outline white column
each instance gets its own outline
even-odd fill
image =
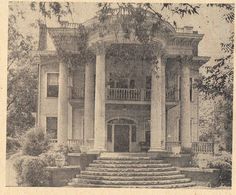
[[[165,57],[162,61],[162,68],[161,72],[162,78],[162,91],[161,95],[162,99],[162,117],[161,115],[162,121],[162,135],[163,145],[163,149],[165,149],[166,135],[166,85],[165,87],[166,83],[165,71],[167,59]]]
[[[98,45],[96,57],[96,70],[95,99],[95,113],[94,134],[94,150],[97,151],[105,151],[106,149],[106,142],[105,113],[105,48],[103,44],[102,43]]]
[[[180,122],[181,140],[181,144],[182,148],[187,148],[187,149],[191,148],[190,126],[190,116],[191,112],[190,97],[190,72],[189,65],[190,62],[188,57],[185,57],[181,59],[181,90],[180,113]]]
[[[58,143],[61,144],[67,144],[68,134],[68,69],[66,64],[62,62],[60,62],[59,67],[59,88],[58,107]]]
[[[94,126],[94,103],[95,105],[94,97],[94,67],[92,63],[93,62],[88,62],[85,67],[85,89],[84,108],[84,130],[85,136],[84,134],[85,139],[85,143],[86,145],[90,144],[87,142],[90,141],[93,139]]]
[[[149,152],[163,151],[162,150],[161,144],[162,136],[162,116],[161,118],[162,112],[162,66],[161,57],[158,57],[158,63],[153,65],[152,72],[152,77],[151,96],[151,125],[150,144],[150,148]]]

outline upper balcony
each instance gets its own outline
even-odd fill
[[[151,89],[135,88],[136,89],[122,88],[106,88],[106,103],[126,104],[150,104],[151,98]],[[175,87],[166,89],[166,103],[169,104],[176,104],[178,101],[178,93],[177,89]],[[72,101],[83,101],[84,97],[84,88],[73,87],[72,89],[71,98]]]

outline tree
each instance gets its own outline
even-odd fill
[[[16,7],[10,5],[9,7],[10,15],[9,13],[8,34],[8,68],[7,66],[8,74],[8,84],[7,115],[7,136],[16,136],[30,127],[34,126],[34,117],[32,116],[32,112],[35,112],[35,100],[36,96],[37,84],[37,66],[33,62],[33,57],[31,53],[35,45],[35,43],[32,38],[33,37],[23,35],[18,29],[18,25],[17,24],[18,20],[24,20],[24,13]]]
[[[18,24],[25,21],[25,13],[23,9],[19,6],[21,2],[11,2],[9,5],[8,34],[8,64],[7,68],[8,72],[8,84],[7,115],[7,135],[12,137],[16,136],[21,135],[27,130],[35,125],[35,119],[32,113],[36,112],[37,102],[37,86],[38,69],[36,61],[32,51],[37,50],[37,40],[34,39],[34,37],[26,35],[19,30]],[[53,16],[60,20],[60,15],[66,14],[65,10],[62,10],[64,7],[59,4],[55,2],[49,3],[50,12],[48,9],[46,12],[46,2],[34,3],[29,3],[32,9],[39,11],[44,19],[46,16],[51,18]],[[37,26],[38,22],[42,22],[44,20],[39,17],[37,21],[32,21],[32,26]],[[41,7],[37,10],[37,6]]]

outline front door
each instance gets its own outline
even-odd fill
[[[115,125],[114,134],[114,152],[129,152],[129,125]]]

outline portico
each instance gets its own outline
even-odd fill
[[[64,44],[60,43],[64,53],[70,60],[59,60],[58,67],[59,78],[58,80],[59,92],[57,100],[57,142],[63,144],[77,140],[76,144],[87,148],[87,150],[100,152],[105,151],[117,151],[136,152],[141,151],[141,146],[144,142],[148,147],[150,152],[158,152],[167,150],[171,146],[180,146],[184,150],[190,150],[194,141],[197,141],[197,125],[198,121],[197,108],[197,100],[190,99],[198,92],[192,88],[194,78],[198,78],[198,68],[203,64],[207,62],[208,58],[197,56],[196,48],[203,35],[188,31],[181,33],[177,32],[172,26],[166,23],[170,36],[165,36],[164,34],[158,33],[151,42],[145,45],[134,39],[124,39],[121,32],[116,35],[110,33],[100,36],[99,32],[95,31],[89,36],[88,43],[88,50],[92,53],[93,57],[85,63],[79,66],[75,66],[78,61],[70,59],[69,54],[79,55],[78,50],[70,45],[77,43]],[[55,28],[48,28],[49,34],[54,41],[62,34],[69,36],[76,36],[74,27],[65,26],[61,27],[69,31],[65,31]],[[125,52],[121,55],[116,53],[121,51],[126,48]],[[143,48],[149,48],[148,52]],[[116,123],[111,121],[116,119]]]

